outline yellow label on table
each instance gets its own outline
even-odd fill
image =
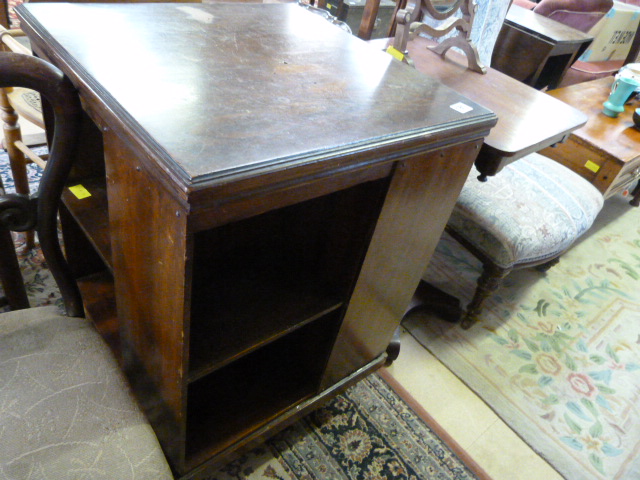
[[[392,46],[389,46],[386,51],[388,53],[398,60],[403,62],[404,58],[404,54]]]
[[[83,185],[79,184],[74,186],[69,187],[69,189],[74,196],[79,199],[83,199],[91,196],[90,192],[89,192]]]
[[[595,173],[596,173],[599,171],[600,167],[599,165],[589,160],[589,161],[586,162],[584,166],[591,171]]]

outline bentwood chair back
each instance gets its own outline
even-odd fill
[[[57,236],[57,213],[61,195],[74,153],[81,111],[78,97],[71,84],[57,68],[33,56],[0,52],[0,88],[16,86],[37,90],[47,101],[53,112],[53,136],[49,161],[36,194],[31,196],[17,194],[3,195],[0,199],[0,220],[5,230],[24,230],[36,227],[45,259],[61,291],[67,315],[60,314],[57,307],[32,308],[0,314],[0,407],[0,470],[3,479],[22,480],[29,478],[68,480],[85,477],[94,480],[167,480],[173,478],[154,433],[135,401],[113,355],[91,322],[83,317],[83,307],[79,291],[64,258]],[[0,255],[16,254],[13,249]]]
[[[15,188],[17,193],[28,195],[30,191],[27,173],[27,163],[35,163],[45,169],[47,155],[39,155],[23,141],[22,130],[18,119],[22,117],[43,130],[45,126],[43,117],[41,100],[38,93],[30,89],[16,87],[0,88],[0,110],[2,115],[3,129],[3,145],[8,155]],[[0,35],[2,50],[28,55],[32,55],[30,49],[16,39],[25,36],[20,30],[8,30],[0,25]],[[32,230],[26,234],[26,248],[31,249],[34,245],[34,236]],[[43,134],[42,145],[47,144]]]

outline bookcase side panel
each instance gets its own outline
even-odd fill
[[[176,202],[144,169],[131,149],[114,134],[105,134],[105,157],[107,172],[107,186],[110,209],[110,226],[117,308],[121,326],[122,352],[126,371],[139,400],[174,468],[181,469],[184,462],[184,452],[187,352],[189,303],[192,239],[187,236],[187,215]]]
[[[321,386],[322,390],[327,388],[354,372],[385,352],[397,328],[441,235],[481,144],[475,141],[412,157],[397,164],[386,198],[336,341]]]

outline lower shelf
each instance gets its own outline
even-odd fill
[[[334,312],[212,373],[189,385],[188,392],[186,463],[191,468],[233,446],[289,408],[317,394],[321,375],[338,327],[339,314]]]
[[[78,279],[78,285],[80,289],[87,318],[91,319],[102,336],[114,352],[117,358],[120,358],[120,348],[119,325],[117,314],[115,296],[114,283],[113,278],[107,270]]]

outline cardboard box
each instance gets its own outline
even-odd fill
[[[617,2],[614,1],[614,5],[601,21],[596,24],[589,33],[595,36],[592,43],[579,59],[586,62],[594,62],[616,60],[624,60],[628,54],[632,43],[640,22],[640,8],[636,6]]]

